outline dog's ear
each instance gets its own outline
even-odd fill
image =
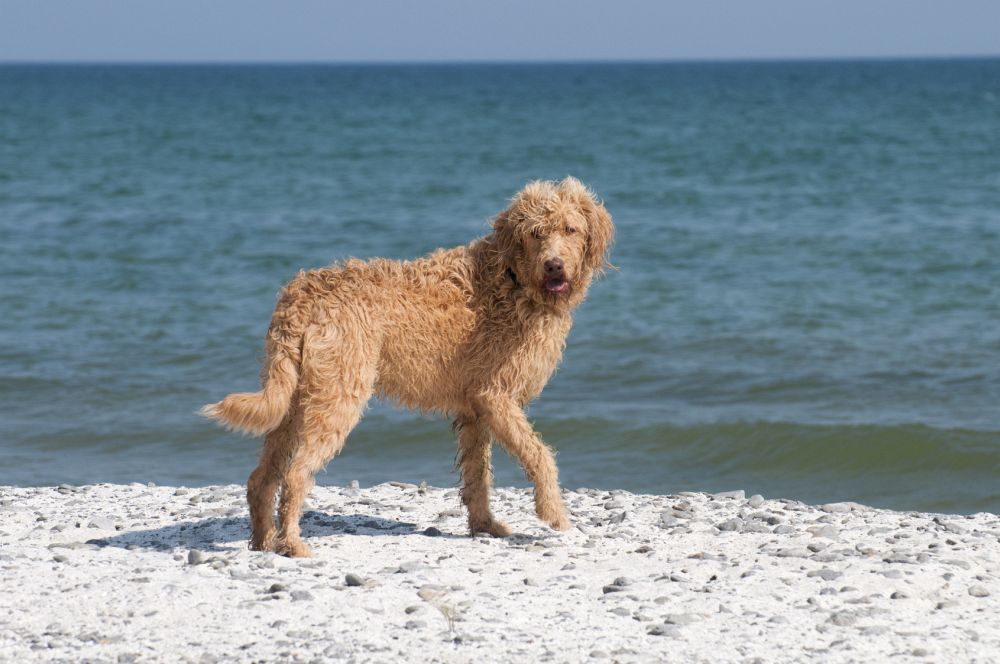
[[[586,215],[589,224],[585,260],[587,264],[594,271],[603,271],[606,267],[610,267],[609,254],[614,241],[614,228],[612,218],[602,203],[595,200],[592,204],[592,210]]]
[[[508,208],[496,216],[492,224],[494,239],[494,249],[495,253],[493,259],[498,268],[502,270],[514,266],[518,241],[514,228],[515,224],[511,217],[512,209]]]
[[[574,197],[581,211],[587,220],[588,224],[586,252],[584,258],[585,265],[593,271],[599,272],[610,266],[609,253],[614,241],[614,227],[612,219],[605,207],[590,190],[578,180],[572,177],[566,177],[560,184],[560,188]]]

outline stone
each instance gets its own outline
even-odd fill
[[[737,517],[729,519],[718,524],[715,527],[724,532],[729,531],[734,531],[738,532],[744,528],[744,521]]]
[[[678,637],[681,635],[680,629],[676,626],[672,625],[653,625],[646,633],[653,636]]]
[[[833,581],[843,576],[843,573],[838,571],[826,568],[816,570],[812,570],[807,573],[807,577],[818,577],[826,581]]]
[[[299,590],[290,592],[291,599],[294,601],[306,601],[313,600],[314,596],[310,592],[303,590]]]
[[[846,611],[841,611],[832,613],[828,621],[829,622],[838,626],[848,626],[852,625],[856,622],[857,618],[854,614]]]
[[[712,494],[713,498],[718,499],[730,499],[745,500],[745,490],[734,490],[732,491],[728,491],[720,492]]]
[[[187,559],[188,565],[197,565],[205,563],[207,559],[206,555],[202,552],[195,549],[189,551]]]
[[[765,501],[763,497],[759,494],[754,494],[749,498],[747,503],[749,507],[756,508],[761,507]]]
[[[809,529],[813,537],[818,537],[830,539],[836,539],[839,537],[839,533],[838,529],[831,525],[828,524],[821,527]]]
[[[350,587],[356,587],[364,585],[364,579],[358,575],[354,573],[347,573],[345,576],[345,584]]]
[[[404,625],[405,629],[411,630],[415,629],[419,629],[423,628],[427,626],[426,622],[422,620],[409,620]]]
[[[666,624],[679,625],[687,625],[702,621],[701,617],[697,615],[689,613],[681,613],[677,614],[667,614],[664,621]]]
[[[980,598],[987,597],[991,594],[984,586],[978,585],[973,585],[968,588],[968,594],[974,597]]]
[[[442,532],[437,528],[432,526],[427,528],[423,531],[424,536],[434,537],[441,536]]]
[[[822,505],[820,509],[825,512],[830,513],[846,513],[850,512],[852,507],[850,503],[844,502],[838,503],[830,503]]]
[[[115,523],[112,519],[98,516],[90,520],[89,527],[104,530],[115,530]]]

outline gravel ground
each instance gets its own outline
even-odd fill
[[[247,518],[242,486],[191,488],[119,485],[0,488],[0,661],[263,661],[594,662],[997,661],[1000,656],[1000,521],[994,514],[959,516],[877,510],[850,502],[815,506],[734,492],[719,494],[641,495],[585,489],[565,492],[575,528],[554,534],[533,518],[530,491],[498,488],[493,510],[517,532],[509,538],[468,537],[456,490],[391,483],[369,488],[316,487],[311,495],[302,530],[316,557],[299,561],[246,550]]]

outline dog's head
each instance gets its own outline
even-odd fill
[[[612,219],[602,203],[578,180],[568,176],[562,182],[540,181],[531,182],[513,198],[511,205],[495,218],[493,225],[498,266],[534,299],[558,307],[573,307],[582,300],[593,277],[609,265],[608,257],[614,234]]]

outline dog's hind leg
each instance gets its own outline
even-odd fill
[[[250,546],[251,550],[274,551],[276,532],[274,518],[275,498],[279,488],[281,476],[292,454],[295,441],[291,437],[292,429],[291,420],[286,420],[279,428],[267,434],[258,465],[249,478],[247,484],[247,498],[250,515],[251,535]]]
[[[372,394],[377,367],[377,354],[370,348],[352,347],[336,337],[312,338],[304,352],[302,375],[298,445],[282,479],[282,490],[278,511],[280,523],[276,546],[276,552],[293,557],[310,556],[312,551],[301,540],[300,523],[302,504],[314,484],[314,475],[341,451],[348,435],[358,422],[365,406]]]
[[[476,406],[498,441],[510,455],[514,457],[524,470],[527,477],[533,483],[536,512],[539,518],[556,530],[566,530],[570,525],[558,484],[558,472],[551,449],[544,444],[532,427],[522,410],[507,396],[494,397],[477,399]]]
[[[488,429],[474,416],[461,415],[456,419],[453,426],[458,435],[458,446],[457,464],[461,470],[462,480],[461,497],[468,511],[468,522],[471,535],[481,532],[488,533],[496,537],[504,537],[510,534],[510,529],[503,523],[495,519],[489,508],[489,496],[493,477],[492,473],[491,452],[492,441]]]

